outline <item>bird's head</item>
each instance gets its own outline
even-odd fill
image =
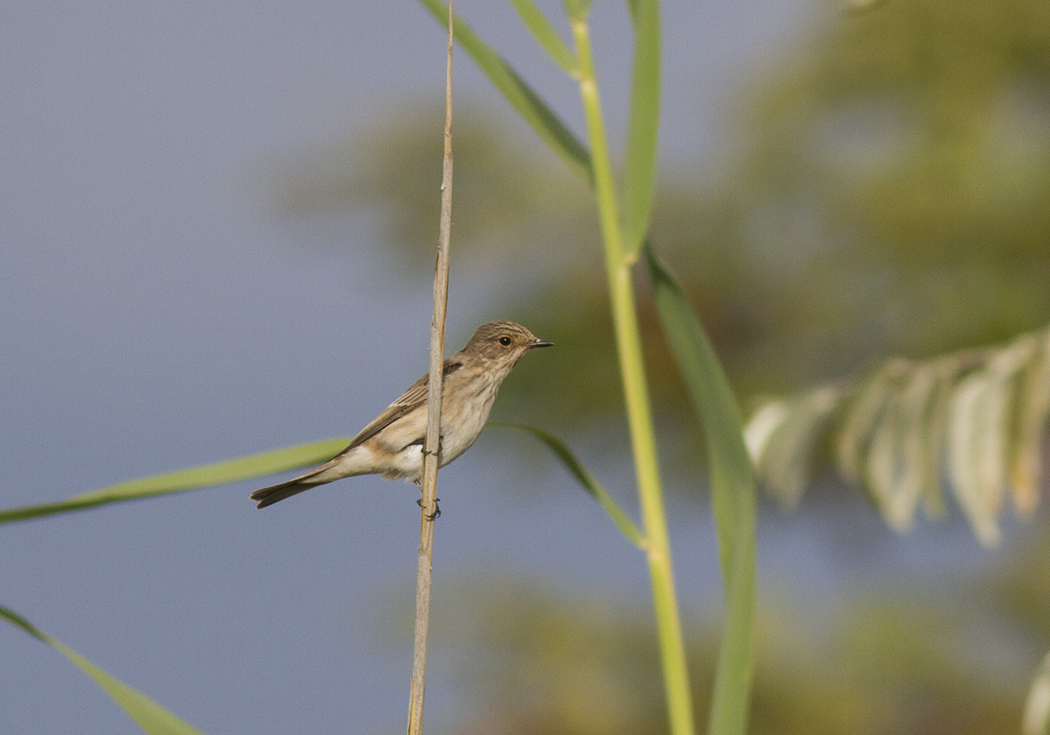
[[[510,321],[494,321],[483,325],[478,328],[464,349],[463,353],[483,360],[490,361],[495,365],[509,370],[528,352],[536,348],[553,346],[552,342],[540,340],[525,327]]]

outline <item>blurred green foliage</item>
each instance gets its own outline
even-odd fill
[[[724,169],[695,173],[663,159],[650,235],[684,283],[739,393],[789,392],[811,383],[860,372],[896,353],[915,359],[1005,340],[1050,322],[1050,4],[1043,0],[887,0],[853,13],[835,1],[806,39],[753,75],[740,77],[739,110]],[[1006,561],[950,594],[903,585],[848,595],[846,604],[834,611],[790,610],[775,619],[768,603],[762,608],[751,733],[978,734],[1017,732],[1028,678],[1050,644],[1048,534],[1044,527]],[[516,124],[488,110],[467,110],[457,110],[453,267],[499,304],[498,316],[512,316],[559,345],[542,367],[523,365],[502,392],[499,413],[543,425],[603,420],[621,405],[595,215],[586,190]],[[506,582],[480,591],[457,591],[452,637],[479,703],[457,732],[562,735],[665,732],[666,725],[649,611],[623,611],[614,599],[564,600],[525,586]],[[377,219],[382,242],[421,278],[429,275],[436,231],[440,108],[408,104],[334,149],[324,149],[283,171],[274,192],[278,209],[296,217],[345,207]],[[654,402],[665,419],[685,421],[686,406],[653,313],[642,310]],[[717,624],[689,630],[696,702],[705,702],[717,656]],[[534,401],[539,390],[557,400]]]
[[[650,235],[687,287],[736,387],[744,395],[793,390],[804,384],[859,370],[890,353],[919,357],[1005,338],[1047,323],[1050,307],[1050,8],[1044,0],[918,0],[880,3],[862,12],[847,13],[836,3],[811,37],[752,77],[742,78],[742,109],[726,170],[697,175],[663,162]],[[602,277],[596,219],[587,192],[548,152],[539,152],[519,123],[462,106],[457,110],[454,268],[472,274],[487,293],[499,293],[500,308],[560,345],[542,373],[526,371],[508,384],[501,403],[528,420],[529,397],[540,387],[559,396],[552,419],[585,422],[618,406],[619,389]],[[433,259],[440,171],[432,153],[440,148],[439,105],[407,104],[333,149],[322,149],[283,171],[274,192],[279,210],[296,215],[347,207],[377,217],[383,242],[415,267]],[[641,314],[651,348],[650,371],[658,410],[678,416],[684,404],[652,313]]]
[[[1050,421],[1050,329],[1019,335],[1009,342],[984,349],[967,349],[916,362],[893,357],[859,381],[841,380],[821,385],[790,398],[770,401],[753,415],[744,434],[759,475],[770,493],[790,507],[797,503],[817,472],[834,463],[840,478],[863,488],[890,526],[901,532],[911,529],[921,503],[933,517],[943,515],[948,490],[983,545],[993,546],[1001,542],[1000,517],[1009,500],[1019,518],[1030,519],[1038,507],[1044,481],[1047,426]]]
[[[816,610],[784,585],[767,594],[759,622],[750,734],[757,735],[985,735],[1017,732],[1030,674],[1050,644],[1045,589],[1050,535],[1045,530],[1031,535],[1011,555],[979,571],[933,584],[913,581],[841,592],[828,606]],[[599,592],[574,589],[562,594],[504,573],[499,579],[472,580],[441,590],[436,606],[435,647],[454,651],[456,677],[469,695],[457,708],[459,724],[442,729],[466,735],[497,732],[512,735],[643,735],[667,732],[650,612]],[[717,619],[694,619],[686,628],[699,721],[704,721],[720,635]]]
[[[753,217],[750,236],[771,251],[782,251],[789,242],[808,259],[808,277],[830,326],[843,342],[868,341],[868,351],[903,351],[919,357],[977,343],[1000,340],[1046,323],[1050,296],[1045,286],[1050,256],[1050,6],[1039,0],[923,0],[887,3],[855,15],[831,15],[814,40],[763,84],[755,97],[741,179]]]

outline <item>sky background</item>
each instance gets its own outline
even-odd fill
[[[340,141],[406,99],[440,96],[444,83],[444,34],[417,3],[271,2],[153,4],[36,2],[6,7],[0,35],[0,453],[5,474],[0,499],[5,507],[47,502],[128,479],[322,438],[353,434],[426,369],[431,258],[410,282],[374,241],[368,215],[280,218],[269,205],[263,171],[303,150]],[[409,639],[419,522],[413,487],[360,477],[257,513],[246,496],[265,482],[250,482],[0,528],[0,602],[207,733],[388,732],[405,727],[411,657]],[[536,448],[534,471],[511,459],[528,440],[490,430],[470,454],[441,472],[442,517],[436,532],[435,605],[441,605],[441,583],[513,571],[556,587],[597,589],[648,606],[644,559],[620,538],[597,506]],[[660,154],[687,167],[716,166],[730,145],[731,112],[749,75],[820,22],[827,7],[807,0],[677,2],[664,3],[665,115]],[[855,513],[853,530],[882,550],[875,558],[828,560],[828,549],[842,540],[808,511],[787,518],[765,509],[760,587],[791,578],[827,601],[857,569],[919,575],[933,565],[988,559],[960,525],[923,529],[922,539],[899,541],[870,510]],[[138,728],[68,661],[12,627],[0,625],[0,730],[15,733],[136,733]],[[460,3],[456,9],[580,131],[577,90],[534,46],[508,3]],[[720,605],[715,546],[708,515],[672,513],[677,572],[688,617]],[[622,3],[596,3],[593,14],[598,71],[610,124],[622,140],[628,69],[628,21]],[[454,239],[448,346],[457,350],[480,322],[517,316],[500,310],[499,296],[457,276]],[[456,721],[463,694],[443,665],[454,658],[437,629],[428,670],[427,720],[438,730]],[[456,53],[455,99],[501,110],[504,104],[462,53]],[[576,448],[624,498],[631,475],[619,448],[584,442]],[[435,243],[440,151],[434,150]]]

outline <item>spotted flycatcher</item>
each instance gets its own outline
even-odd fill
[[[554,344],[537,338],[525,327],[509,321],[495,321],[480,326],[465,347],[444,362],[439,457],[439,466],[444,466],[464,453],[477,439],[486,422],[500,385],[520,359],[532,349]],[[428,375],[424,375],[357,435],[346,448],[328,462],[294,479],[258,490],[250,496],[262,508],[316,486],[347,477],[378,473],[385,479],[404,479],[418,484],[422,474],[427,415]]]

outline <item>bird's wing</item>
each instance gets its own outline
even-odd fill
[[[335,457],[340,457],[374,436],[398,420],[421,407],[426,405],[428,394],[429,374],[426,374],[414,383],[397,399],[359,433],[344,450]],[[446,377],[460,368],[463,364],[462,360],[454,356],[445,361],[443,368],[443,377]]]

